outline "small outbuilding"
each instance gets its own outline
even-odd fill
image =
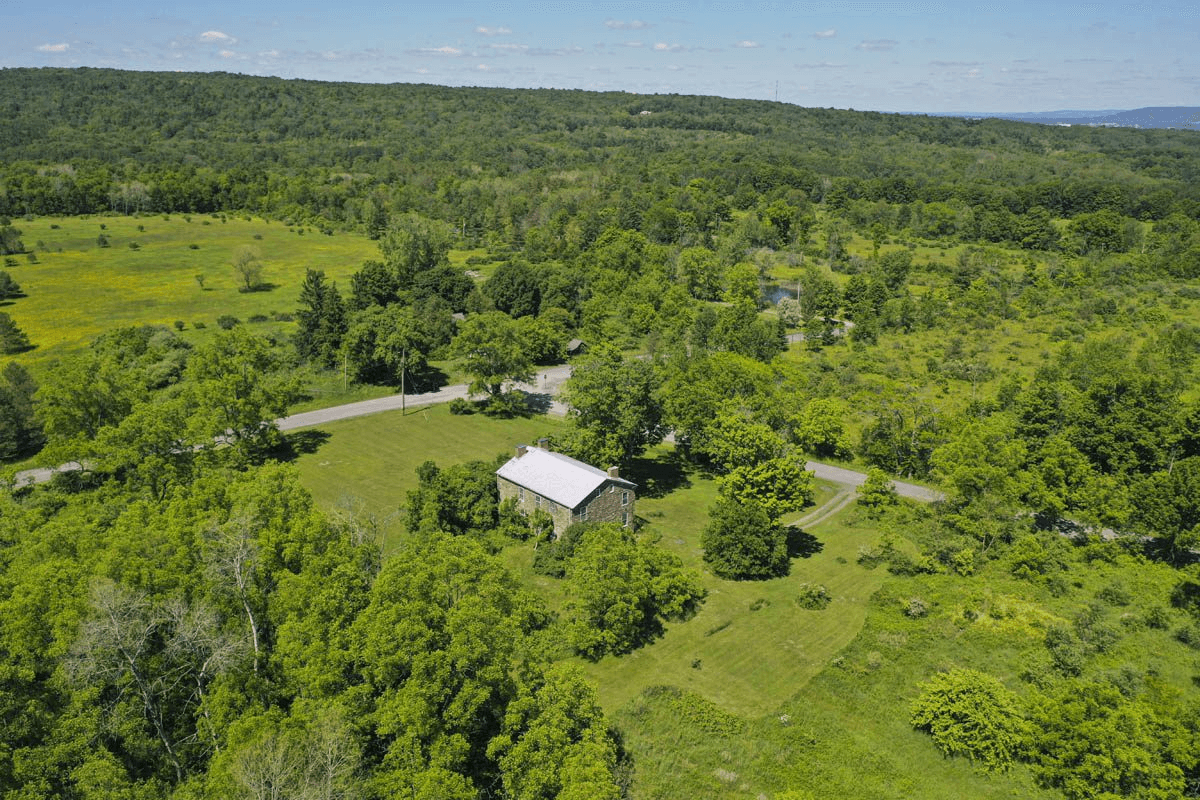
[[[606,471],[549,449],[547,440],[542,439],[538,446],[524,445],[517,446],[515,456],[496,471],[500,499],[516,498],[518,507],[526,515],[537,509],[547,512],[552,518],[556,537],[572,524],[580,522],[616,522],[626,527],[633,523],[637,484],[621,478],[617,467],[611,467]]]

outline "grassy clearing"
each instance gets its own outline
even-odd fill
[[[476,459],[490,459],[512,450],[516,443],[525,443],[557,433],[565,423],[561,419],[543,416],[505,420],[476,415],[451,416],[446,404],[409,410],[404,416],[395,411],[339,421],[296,432],[289,437],[301,453],[297,459],[301,481],[322,507],[329,508],[350,499],[361,502],[365,510],[386,519],[402,508],[408,491],[416,486],[415,468],[429,459],[444,466]],[[390,524],[388,532],[398,532],[402,525]]]
[[[686,566],[701,572],[708,596],[697,614],[689,620],[671,623],[656,641],[625,656],[582,665],[599,687],[602,703],[612,712],[633,700],[650,686],[667,685],[693,691],[727,712],[752,717],[768,713],[824,668],[835,655],[852,640],[865,619],[867,599],[881,579],[854,564],[859,546],[873,544],[879,534],[872,529],[856,528],[837,518],[797,537],[802,555],[793,559],[789,576],[767,581],[724,581],[704,570],[700,539],[718,490],[715,479],[676,460],[669,447],[663,446],[637,462],[628,475],[642,487],[637,504],[643,535],[656,538],[661,546],[680,557]],[[509,568],[544,598],[551,609],[560,610],[566,600],[562,582],[534,574],[530,568],[532,544],[512,544],[502,555]],[[835,600],[823,611],[804,610],[795,601],[801,583],[817,583],[825,585]],[[818,503],[836,495],[835,485],[818,485]]]
[[[17,358],[32,368],[71,351],[82,348],[100,333],[117,326],[185,322],[184,335],[197,341],[214,330],[217,317],[226,313],[245,321],[254,314],[294,313],[306,268],[321,269],[345,291],[350,276],[366,258],[377,257],[377,245],[359,234],[339,233],[331,236],[262,219],[228,215],[148,216],[135,217],[101,216],[17,220],[25,245],[36,252],[36,264],[18,256],[18,266],[6,268],[28,295],[5,308],[37,348]],[[240,293],[231,260],[235,251],[245,245],[261,254],[262,279],[271,289]],[[262,328],[291,330],[293,323],[263,323]],[[97,245],[100,234],[108,238],[108,247]],[[197,321],[206,324],[205,331],[195,331]],[[195,276],[204,275],[203,288]]]
[[[844,514],[803,534],[805,555],[793,559],[789,576],[765,581],[724,581],[704,572],[708,596],[695,618],[670,625],[659,640],[625,657],[605,659],[586,668],[599,685],[602,699],[608,709],[620,708],[652,685],[669,685],[697,693],[726,711],[752,718],[771,712],[823,669],[853,639],[865,619],[867,600],[880,581],[880,576],[866,572],[854,562],[859,546],[875,542],[877,531],[846,526]],[[642,514],[662,512],[645,530],[662,536],[662,545],[680,555],[690,566],[699,566],[701,554],[699,539],[715,489],[711,481],[698,478],[692,487],[659,500],[640,501]],[[834,599],[824,611],[802,609],[795,600],[802,583],[823,584]]]

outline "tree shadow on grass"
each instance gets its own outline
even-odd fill
[[[309,455],[315,453],[331,438],[331,434],[325,431],[317,429],[305,429],[284,434],[279,444],[270,451],[270,455],[278,461],[287,462],[293,462],[302,455]]]
[[[634,457],[624,477],[638,485],[637,496],[645,498],[661,498],[678,489],[691,487],[691,483],[685,464],[674,452],[654,458]]]
[[[408,382],[405,390],[410,394],[418,394],[436,391],[448,385],[449,377],[447,373],[435,366],[427,365],[419,369],[409,370],[408,375]]]
[[[546,393],[525,393],[525,403],[531,414],[542,415],[548,414],[552,406],[553,399],[551,395]]]
[[[249,293],[256,293],[269,292],[279,288],[279,285],[271,282],[263,282],[255,284],[251,287],[240,287],[237,291],[244,294]]]
[[[822,551],[824,546],[822,542],[814,536],[795,526],[786,526],[787,538],[787,549],[789,558],[808,558]]]

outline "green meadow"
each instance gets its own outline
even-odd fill
[[[306,268],[322,270],[346,292],[349,279],[365,259],[379,256],[376,244],[360,234],[338,232],[328,235],[312,229],[240,214],[196,215],[94,216],[16,220],[24,244],[37,258],[11,257],[17,265],[4,267],[27,294],[4,308],[36,347],[17,358],[32,368],[85,346],[100,333],[117,326],[184,323],[183,335],[195,341],[211,333],[219,316],[232,315],[245,323],[257,314],[271,319],[256,326],[257,330],[289,330],[292,324],[273,321],[276,314],[293,314]],[[247,246],[259,254],[264,291],[242,292],[232,262],[235,252]],[[107,247],[97,243],[100,236],[107,238]]]

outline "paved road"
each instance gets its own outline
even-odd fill
[[[286,431],[389,411],[400,410],[402,402],[401,395],[384,397],[291,415],[275,420],[280,430]],[[549,413],[565,416],[566,405],[552,398],[570,375],[570,365],[542,368],[531,384],[515,384],[515,387],[534,394],[546,395],[550,402]],[[867,476],[863,473],[810,460],[805,466],[819,479],[849,487],[850,491],[838,494],[839,508],[845,505],[854,494],[853,490],[865,482]],[[419,407],[467,397],[467,386],[454,384],[434,392],[407,396],[404,400],[405,407]],[[55,468],[41,468],[22,471],[15,475],[15,486],[47,482],[57,472],[81,469],[77,462]],[[926,502],[944,499],[943,493],[924,487],[899,481],[892,481],[898,495]]]
[[[448,402],[460,398],[466,398],[468,394],[466,385],[445,386],[438,391],[406,396],[394,395],[296,414],[275,420],[280,430],[285,431],[388,411],[399,410],[403,404],[407,407],[417,407]],[[552,397],[570,374],[570,365],[541,368],[532,384],[515,384],[515,387],[534,394],[544,394]],[[558,411],[564,415],[567,407],[556,401],[552,401],[551,412]]]
[[[866,481],[866,474],[836,466],[813,461],[808,461],[805,468],[812,471],[818,479],[849,486],[858,487]],[[905,482],[892,480],[892,484],[898,495],[923,502],[933,502],[945,499],[945,494],[936,490]]]

